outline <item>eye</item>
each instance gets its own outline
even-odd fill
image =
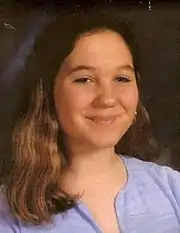
[[[131,81],[131,79],[129,77],[125,76],[119,76],[115,78],[115,81],[120,82],[126,83]]]
[[[74,83],[78,83],[85,84],[92,83],[93,82],[90,78],[86,77],[81,77],[83,78],[78,78],[73,81]]]

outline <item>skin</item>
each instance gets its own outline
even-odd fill
[[[76,194],[82,191],[85,193],[81,199],[86,205],[104,232],[119,232],[114,207],[114,201],[116,196],[126,183],[128,178],[125,166],[120,157],[115,154],[114,148],[117,143],[126,132],[133,122],[138,102],[138,90],[134,70],[132,56],[128,47],[122,37],[118,34],[109,30],[97,32],[91,35],[83,35],[78,39],[73,50],[65,60],[60,69],[55,81],[54,94],[54,99],[57,113],[62,130],[64,131],[66,144],[68,151],[69,168],[62,173],[61,183],[64,189],[71,194]]]
[[[138,100],[138,93],[133,64],[132,57],[130,52],[122,37],[114,32],[109,31],[99,32],[95,34],[87,36],[82,36],[76,43],[74,50],[66,59],[60,70],[55,83],[54,95],[55,105],[61,126],[66,135],[66,142],[69,150],[69,154],[73,154],[77,152],[81,154],[112,148],[112,152],[114,147],[131,125],[135,114]]]

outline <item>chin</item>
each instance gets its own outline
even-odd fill
[[[91,143],[91,145],[92,145],[100,149],[100,148],[102,149],[115,147],[117,143],[118,143],[120,139],[118,138],[119,139],[115,138],[117,139],[110,138],[112,139],[108,138],[110,137],[106,138],[100,137],[102,138],[99,138],[95,141],[94,139]]]

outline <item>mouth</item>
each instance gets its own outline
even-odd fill
[[[118,116],[108,116],[104,117],[95,117],[87,118],[90,120],[94,123],[98,125],[106,126],[110,126],[111,125],[116,121],[117,117]]]

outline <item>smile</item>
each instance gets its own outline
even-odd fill
[[[94,122],[95,124],[105,126],[109,126],[113,124],[117,118],[117,116],[113,116],[109,117],[108,116],[106,117],[97,117],[87,118],[90,120]]]

